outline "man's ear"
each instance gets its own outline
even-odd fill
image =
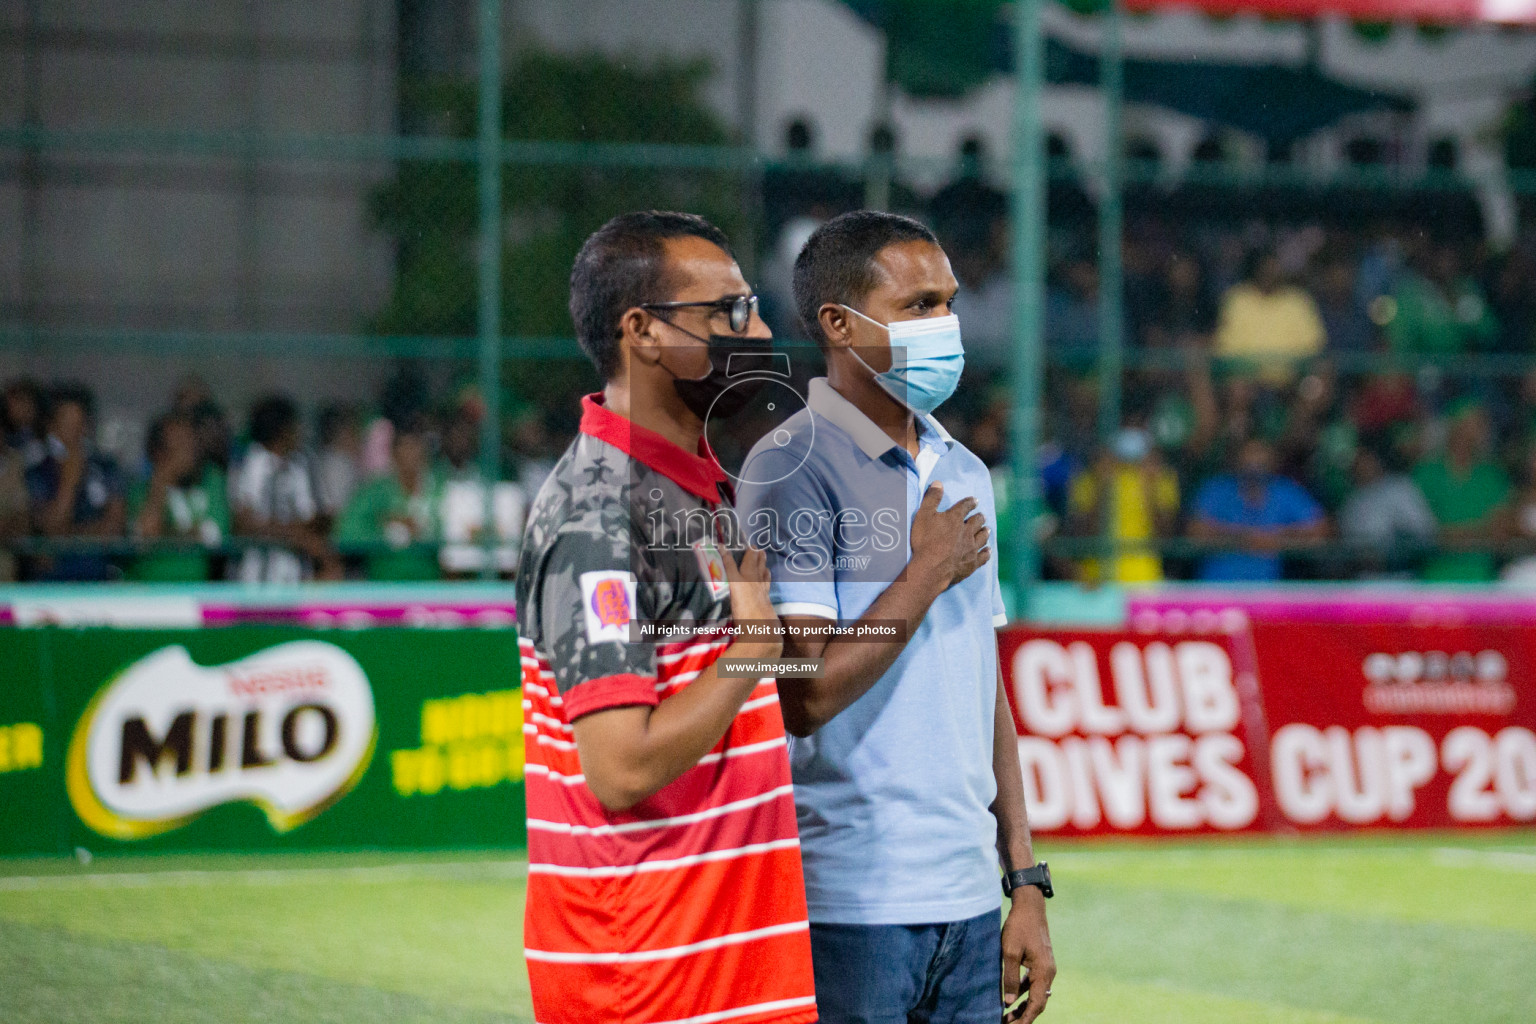
[[[654,365],[661,359],[660,340],[655,329],[655,318],[643,309],[632,307],[624,312],[620,320],[620,344],[635,358],[647,365]]]
[[[818,311],[818,323],[829,347],[846,347],[852,343],[852,319],[843,306],[831,302],[822,304]]]

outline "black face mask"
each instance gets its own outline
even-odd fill
[[[747,376],[751,371],[763,368],[773,347],[770,339],[711,334],[708,340],[711,368],[706,376],[696,379],[674,378],[674,386],[683,403],[702,421],[731,418],[738,413],[759,393],[766,379],[759,375]]]

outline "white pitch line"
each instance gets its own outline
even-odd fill
[[[1486,862],[1491,866],[1503,866],[1515,870],[1531,870],[1536,863],[1536,853],[1460,848],[1431,848],[1419,846],[1378,845],[1342,846],[1304,843],[1292,846],[1227,846],[1200,848],[1186,847],[1162,850],[1150,845],[1141,849],[1048,849],[1043,856],[1054,864],[1059,862],[1065,871],[1071,866],[1095,869],[1109,869],[1130,863],[1144,863],[1153,855],[1159,863],[1189,864],[1226,860],[1246,860],[1255,858],[1284,859],[1327,857],[1351,859],[1437,857],[1444,855],[1447,863],[1457,857],[1460,864],[1485,863],[1481,858],[1495,858]]]
[[[1153,856],[1161,863],[1178,862],[1189,863],[1229,859],[1244,860],[1256,857],[1273,858],[1325,855],[1365,856],[1384,855],[1399,856],[1425,853],[1425,848],[1373,846],[1354,848],[1318,845],[1230,847],[1191,848],[1186,846],[1170,849],[1158,849],[1154,844],[1140,849],[1068,849],[1050,850],[1044,854],[1047,860],[1053,856],[1064,864],[1069,861],[1097,866],[1115,866],[1123,863],[1144,862]]]
[[[1491,868],[1511,871],[1536,873],[1536,854],[1496,850],[1481,850],[1462,848],[1436,848],[1434,852],[1436,862],[1445,866]]]
[[[24,891],[59,888],[144,888],[174,886],[234,884],[261,885],[281,885],[320,880],[346,880],[377,883],[404,880],[466,880],[522,878],[527,874],[526,861],[411,863],[338,867],[183,870],[0,877],[0,891]]]

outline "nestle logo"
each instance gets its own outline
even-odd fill
[[[1513,711],[1516,701],[1515,689],[1507,683],[1509,668],[1506,658],[1498,651],[1489,649],[1476,653],[1431,651],[1427,652],[1373,653],[1364,659],[1361,670],[1368,683],[1363,694],[1363,704],[1373,714],[1475,714],[1507,715]]]
[[[325,688],[327,684],[327,672],[325,666],[316,664],[269,669],[248,673],[232,671],[227,675],[230,692],[238,696],[261,696],[282,693],[303,692]]]
[[[1473,654],[1465,651],[1451,654],[1442,651],[1390,653],[1374,653],[1367,656],[1362,665],[1362,672],[1368,682],[1375,685],[1456,682],[1503,683],[1508,675],[1508,662],[1500,652],[1489,649]]]

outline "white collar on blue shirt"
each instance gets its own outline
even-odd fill
[[[877,459],[887,451],[902,447],[856,406],[833,388],[824,376],[809,381],[807,405],[813,414],[825,418],[848,434],[869,458]],[[921,415],[917,418],[936,434],[947,448],[953,448],[956,442],[946,429],[930,415]]]

